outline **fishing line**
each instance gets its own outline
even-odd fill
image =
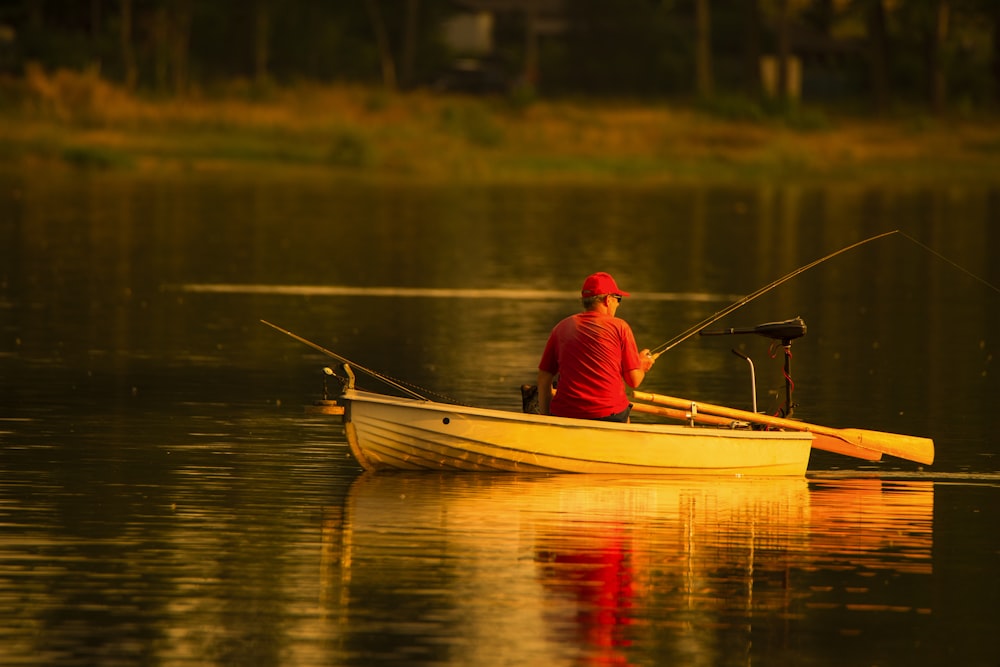
[[[904,232],[900,232],[901,235],[930,253],[949,264],[963,273],[977,281],[985,285],[994,291],[1000,294],[1000,288],[994,285],[982,278],[974,274],[957,263],[923,243],[910,236]]]
[[[801,267],[757,290],[743,297],[727,307],[679,334],[672,339],[652,349],[651,352],[655,358],[696,334],[703,329],[729,314],[807,270],[839,255],[878,239],[899,233],[899,230],[892,230],[868,238],[840,249]]]

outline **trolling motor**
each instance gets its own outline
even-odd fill
[[[784,321],[767,323],[748,328],[732,328],[716,331],[700,331],[698,335],[709,336],[718,335],[757,334],[780,342],[784,352],[785,404],[780,408],[777,416],[786,418],[791,416],[794,406],[792,399],[794,384],[791,378],[790,368],[791,362],[791,341],[806,334],[806,325],[800,316]],[[753,399],[753,411],[757,413],[756,387],[754,367],[751,358],[734,349],[733,353],[747,361],[750,365]]]

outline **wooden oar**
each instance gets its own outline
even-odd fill
[[[632,403],[632,411],[647,414],[655,415],[686,422],[691,420],[692,416],[689,412],[681,410],[640,403]],[[725,417],[707,414],[695,414],[692,419],[698,423],[720,426],[730,426],[735,420]]]
[[[816,434],[832,437],[859,448],[875,451],[926,464],[932,464],[934,459],[934,448],[933,441],[927,438],[851,428],[840,429],[811,424],[794,420],[768,416],[745,411],[644,392],[634,391],[632,396],[635,400],[687,410],[694,406],[697,412],[720,416],[792,430],[806,431]]]
[[[720,426],[728,426],[737,420],[727,417],[697,412],[692,415],[690,411],[637,403],[633,403],[632,408],[633,412],[655,415],[686,422],[692,420],[698,423]],[[879,461],[882,457],[882,453],[852,444],[835,437],[812,432],[813,439],[812,446],[815,448],[869,461]]]

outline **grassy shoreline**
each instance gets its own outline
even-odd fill
[[[8,103],[0,115],[0,156],[9,165],[159,172],[298,170],[334,175],[455,182],[529,182],[571,180],[622,182],[774,182],[891,180],[913,182],[1000,182],[1000,124],[994,119],[870,119],[799,113],[777,117],[657,104],[586,101],[519,104],[511,100],[432,96],[422,93],[390,95],[378,90],[346,87],[302,87],[272,92],[261,100],[239,95],[215,99],[149,101],[132,96],[100,82],[89,81],[69,91],[35,84],[16,106]]]

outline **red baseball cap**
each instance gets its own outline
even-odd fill
[[[630,296],[629,292],[625,292],[620,289],[611,275],[604,272],[598,272],[587,277],[582,287],[581,294],[584,298],[608,294],[626,296]]]

